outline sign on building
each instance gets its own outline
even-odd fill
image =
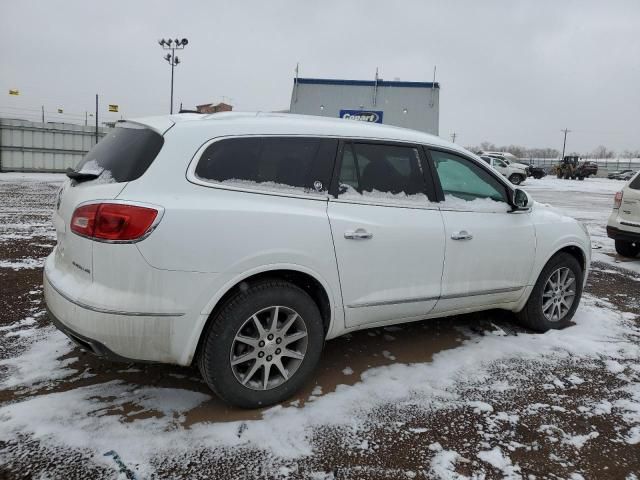
[[[340,118],[352,120],[363,121],[373,123],[383,123],[383,111],[363,110],[353,110],[341,109],[339,115]]]

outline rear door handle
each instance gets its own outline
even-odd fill
[[[473,235],[466,231],[466,230],[462,230],[457,232],[453,232],[451,236],[451,239],[456,240],[469,240],[473,239]]]
[[[344,238],[347,239],[362,240],[371,239],[373,236],[373,234],[369,232],[368,233],[365,229],[359,228],[354,231],[346,231],[344,234]]]

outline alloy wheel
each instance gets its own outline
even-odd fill
[[[270,390],[284,384],[297,370],[306,356],[308,341],[308,333],[305,323],[300,315],[291,308],[283,306],[271,306],[256,312],[246,320],[237,332],[231,346],[230,357],[230,365],[235,377],[243,386],[255,390]]]
[[[542,298],[542,311],[547,320],[553,322],[557,322],[563,319],[569,312],[574,302],[576,294],[576,278],[573,272],[567,267],[560,267],[551,273],[544,286]]]

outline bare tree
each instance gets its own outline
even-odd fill
[[[484,151],[497,151],[497,149],[496,145],[490,142],[485,141],[480,144],[480,149]]]
[[[622,159],[623,158],[629,159],[640,158],[640,150],[625,150],[621,155]]]
[[[612,158],[615,156],[615,152],[611,150],[609,150],[604,146],[600,145],[596,149],[595,148],[591,154],[594,158],[601,158],[603,159]]]

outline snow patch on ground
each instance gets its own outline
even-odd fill
[[[59,358],[72,351],[72,343],[65,335],[52,326],[42,328],[34,327],[27,329],[20,330],[20,341],[28,345],[26,349],[18,356],[0,360],[0,367],[7,368],[9,373],[0,382],[0,388],[11,389],[27,389],[38,386],[43,383],[67,377],[77,371],[68,367],[76,359],[70,358],[63,360]],[[5,336],[13,334],[16,330],[8,332]],[[28,324],[26,319],[18,323]]]
[[[25,182],[48,183],[61,183],[68,177],[63,173],[45,173],[1,172],[0,175],[0,181],[13,182]]]
[[[187,429],[181,426],[181,419],[188,410],[208,399],[209,395],[181,390],[159,389],[141,389],[117,381],[36,397],[0,407],[0,438],[9,439],[19,434],[29,433],[43,442],[88,448],[101,453],[118,446],[118,451],[128,464],[147,465],[151,456],[178,449],[246,445],[263,448],[282,458],[294,458],[313,454],[313,427],[353,425],[379,406],[405,402],[410,399],[425,410],[451,407],[456,400],[456,385],[485,376],[492,363],[516,358],[555,363],[569,357],[599,359],[611,358],[640,359],[640,347],[628,338],[627,334],[638,331],[622,314],[596,306],[588,296],[575,315],[576,326],[542,335],[522,334],[515,336],[476,335],[464,342],[462,346],[435,354],[432,363],[396,364],[371,369],[363,372],[361,381],[352,386],[339,385],[334,392],[323,394],[318,385],[312,393],[314,400],[299,408],[279,405],[264,412],[262,420],[210,424],[198,423]],[[55,360],[69,347],[58,332],[47,331],[46,342],[37,342],[24,354],[10,362],[16,373],[6,380],[12,386],[29,385],[69,373],[64,361]],[[481,459],[497,468],[507,477],[516,475],[519,470],[498,448],[481,452]],[[137,419],[124,423],[113,415],[107,415],[112,409],[123,408],[126,403],[138,410],[163,412],[165,416]],[[636,427],[640,413],[640,390],[634,390],[624,402],[618,401],[616,408],[625,409],[631,427]],[[444,468],[457,458],[453,453],[442,453],[432,468]],[[494,407],[484,402],[466,402],[483,413],[490,413]],[[594,437],[567,436],[566,441],[578,447]],[[629,430],[627,437],[630,442],[637,441],[638,430]],[[495,421],[512,421],[505,413],[501,418]],[[41,371],[42,365],[48,365],[46,372]]]
[[[436,452],[430,463],[430,472],[435,478],[443,480],[461,480],[468,477],[466,477],[459,474],[455,471],[455,463],[463,458],[456,452],[451,450],[445,450],[437,441],[427,447],[432,451]]]
[[[511,459],[505,455],[499,447],[494,447],[493,449],[486,451],[482,451],[478,453],[478,457],[484,462],[488,463],[503,474],[503,478],[508,479],[521,479],[522,477],[520,473],[520,467],[512,464]]]
[[[25,258],[20,260],[10,261],[4,260],[0,260],[0,268],[6,268],[15,270],[26,269],[30,269],[41,268],[44,264],[45,258]]]

